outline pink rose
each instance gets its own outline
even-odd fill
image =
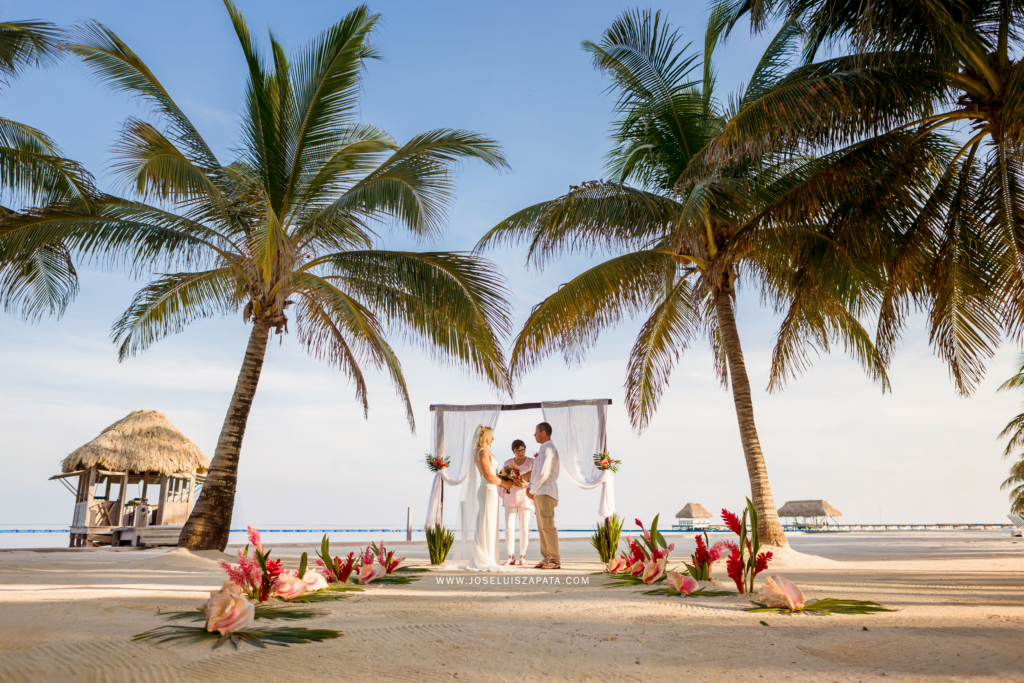
[[[644,584],[650,584],[655,582],[665,574],[666,558],[662,558],[648,562],[644,567],[643,565],[642,576]]]
[[[362,584],[369,583],[378,578],[386,574],[386,568],[376,563],[373,563],[362,566],[358,575],[358,582]]]
[[[698,588],[698,584],[696,580],[689,576],[684,575],[678,572],[673,571],[668,574],[666,578],[666,584],[674,591],[678,593],[688,595]]]
[[[805,602],[805,598],[801,590],[793,583],[780,576],[768,577],[766,584],[762,588],[760,594],[763,602],[769,607],[797,610],[803,609]]]
[[[291,573],[283,572],[277,578],[273,585],[271,596],[286,600],[297,597],[305,592],[307,583]]]
[[[608,568],[608,572],[613,574],[622,571],[626,566],[626,561],[620,557],[612,560],[609,564]]]
[[[244,598],[241,587],[229,582],[224,582],[222,590],[210,592],[210,599],[203,605],[198,608],[207,618],[206,628],[208,632],[216,631],[223,635],[237,631],[251,622],[254,618],[255,606]]]
[[[312,569],[307,569],[302,579],[306,583],[306,592],[313,592],[321,590],[328,587],[328,583],[323,575]]]

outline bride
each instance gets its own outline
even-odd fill
[[[467,505],[466,521],[475,520],[472,553],[468,560],[467,569],[490,571],[504,571],[508,569],[495,561],[498,537],[498,485],[508,490],[510,484],[499,479],[496,474],[496,465],[489,447],[494,439],[492,428],[481,425],[477,431],[474,449],[474,469],[471,473],[468,503],[474,501],[473,490],[477,473],[480,479],[475,498],[476,515],[472,515],[473,510]]]

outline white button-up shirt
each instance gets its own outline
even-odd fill
[[[529,490],[534,496],[547,495],[557,500],[558,496],[557,481],[560,472],[559,457],[551,439],[540,446],[538,455],[533,465]]]

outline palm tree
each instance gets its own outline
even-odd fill
[[[1011,466],[1009,476],[1001,485],[1001,490],[1011,489],[1010,493],[1011,513],[1024,514],[1024,453],[1020,453],[1018,461]],[[1024,446],[1024,412],[1012,419],[999,435],[999,439],[1009,437],[1009,441],[1003,453],[1004,458],[1010,457],[1014,451]],[[1016,374],[999,387],[999,392],[1024,387],[1024,362]]]
[[[408,391],[399,361],[384,335],[389,328],[429,348],[439,359],[462,363],[502,391],[509,388],[500,338],[508,329],[504,287],[489,264],[459,253],[375,250],[372,224],[387,220],[424,239],[438,235],[453,194],[452,168],[461,159],[477,159],[496,169],[507,165],[496,142],[463,130],[432,130],[399,145],[382,129],[354,119],[364,61],[379,55],[369,40],[379,18],[363,6],[352,11],[289,59],[272,34],[267,52],[252,37],[240,11],[225,0],[248,70],[237,158],[225,166],[142,60],[110,29],[94,23],[83,26],[69,49],[112,87],[150,102],[164,126],[129,118],[117,144],[115,169],[146,202],[106,197],[91,215],[73,203],[15,217],[2,226],[10,249],[31,250],[57,239],[79,254],[162,273],[140,291],[111,331],[123,360],[198,319],[220,314],[240,314],[253,327],[206,481],[179,544],[190,549],[223,549],[227,543],[242,441],[271,331],[285,333],[291,320],[307,352],[339,368],[351,379],[365,415],[368,409],[364,364],[387,371],[414,425]]]
[[[15,204],[43,205],[75,198],[87,204],[95,192],[92,178],[78,163],[65,158],[54,140],[39,129],[0,116],[0,216],[11,213]],[[15,261],[0,261],[0,296],[5,310],[20,310],[26,318],[36,319],[46,312],[60,314],[78,289],[75,272],[67,251],[59,245],[53,245]],[[0,83],[5,85],[28,67],[53,64],[60,56],[61,29],[52,23],[40,21],[0,22]]]
[[[918,204],[921,213],[889,247],[889,286],[879,310],[877,346],[888,357],[897,343],[910,306],[928,309],[931,341],[948,366],[958,392],[968,396],[978,385],[1003,331],[1019,341],[1024,330],[1024,71],[1020,38],[1024,8],[1010,0],[856,0],[721,0],[717,5],[732,26],[749,11],[754,30],[762,30],[774,20],[800,20],[805,28],[802,67],[793,71],[764,107],[740,111],[712,144],[714,158],[743,157],[780,143],[799,140],[818,149],[902,130],[921,135],[944,129],[962,137],[930,193]]]
[[[579,360],[604,328],[641,313],[648,315],[633,346],[627,366],[626,404],[635,430],[645,429],[655,411],[677,358],[699,336],[709,339],[718,377],[732,392],[762,542],[785,545],[754,420],[751,392],[735,318],[735,295],[740,285],[755,286],[783,317],[773,356],[769,390],[777,390],[809,365],[808,350],[827,350],[838,341],[884,387],[888,386],[884,364],[858,320],[876,302],[883,279],[863,245],[865,228],[891,220],[910,191],[881,196],[874,188],[876,179],[918,175],[932,157],[946,152],[932,136],[906,145],[901,163],[880,164],[882,143],[850,146],[819,159],[800,156],[793,147],[779,147],[755,163],[727,163],[712,167],[705,157],[706,147],[739,111],[769,97],[785,74],[800,33],[798,25],[787,26],[770,45],[746,86],[727,104],[719,99],[712,57],[724,16],[713,12],[707,30],[702,68],[697,76],[698,58],[677,47],[679,34],[661,21],[660,13],[632,12],[618,17],[599,44],[583,42],[598,68],[609,75],[619,95],[607,179],[580,184],[559,198],[524,209],[495,226],[477,247],[530,241],[528,261],[541,268],[552,255],[569,251],[610,253],[613,257],[577,276],[535,307],[513,345],[510,373],[518,378],[556,349],[569,361]]]

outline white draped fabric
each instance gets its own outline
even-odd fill
[[[599,470],[593,463],[593,455],[606,451],[606,401],[563,401],[559,402],[545,402],[541,404],[544,420],[552,426],[552,441],[557,449],[562,472],[576,485],[584,489],[602,488],[597,517],[602,520],[615,514],[614,491],[614,474],[610,471]]]
[[[428,503],[425,528],[432,528],[442,522],[442,488],[444,483],[454,486],[461,485],[475,469],[473,464],[475,431],[482,425],[494,428],[500,414],[501,405],[440,406],[435,406],[435,417],[433,427],[433,452],[436,457],[449,457],[449,466],[435,474]],[[466,536],[467,526],[463,522],[461,526],[463,533],[457,539],[457,546]],[[467,490],[472,487],[467,487],[463,492],[463,503]]]
[[[459,524],[450,558],[457,561],[469,561],[473,559],[476,525],[479,510],[480,476],[474,464],[475,436],[480,425],[495,428],[501,411],[501,405],[439,405],[434,407],[433,452],[435,456],[449,458],[450,466],[434,474],[424,527],[430,528],[442,523],[442,485],[459,486],[463,484],[458,509]],[[561,470],[574,484],[584,489],[602,488],[598,511],[599,519],[615,514],[613,472],[598,470],[593,463],[593,455],[606,450],[606,400],[584,401],[545,402],[541,404],[544,420],[552,425],[552,439],[558,451]],[[448,518],[452,519],[456,511],[448,507]],[[497,524],[494,531],[497,540]]]

